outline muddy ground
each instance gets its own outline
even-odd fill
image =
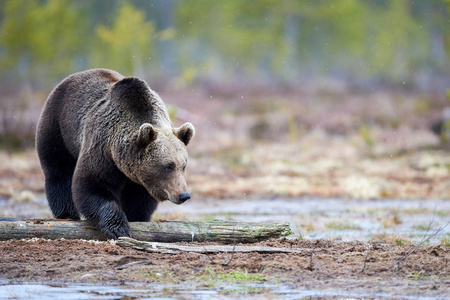
[[[314,92],[305,90],[292,95],[257,92],[222,96],[206,91],[161,94],[167,103],[175,105],[176,125],[189,120],[196,125],[197,135],[188,148],[190,157],[186,176],[193,198],[183,206],[161,205],[153,219],[210,220],[216,218],[236,221],[289,222],[295,234],[286,239],[260,243],[267,246],[303,248],[307,254],[230,254],[210,255],[185,253],[174,255],[145,253],[104,242],[57,240],[0,241],[0,298],[28,298],[36,293],[37,286],[32,286],[30,294],[23,295],[19,291],[29,284],[62,285],[90,284],[89,288],[104,286],[108,287],[103,295],[111,295],[112,286],[151,287],[158,293],[136,294],[130,298],[144,296],[199,298],[210,296],[236,297],[309,298],[414,298],[444,299],[450,296],[450,273],[449,264],[450,228],[445,226],[450,220],[450,145],[430,130],[449,100],[439,95],[407,95],[378,92],[367,95]],[[0,217],[52,218],[44,196],[44,179],[34,148],[17,151],[0,151]],[[423,244],[402,262],[394,263],[440,227],[444,227],[441,232]],[[129,290],[119,295],[130,297]]]
[[[305,250],[304,254],[289,254],[229,253],[213,255],[186,253],[172,255],[166,254],[145,253],[137,250],[125,249],[107,242],[98,242],[74,240],[55,240],[32,239],[0,241],[0,252],[2,256],[0,263],[0,273],[4,279],[14,282],[91,283],[125,284],[130,282],[145,284],[181,284],[200,289],[207,288],[218,289],[237,284],[255,284],[260,287],[278,285],[286,289],[298,289],[319,291],[323,294],[329,292],[333,295],[363,295],[378,298],[383,296],[394,297],[414,296],[443,298],[448,297],[450,290],[450,248],[440,245],[420,247],[403,261],[395,263],[411,250],[413,246],[398,246],[372,243],[331,241],[327,240],[272,240],[259,243],[259,245],[278,247],[299,248]],[[262,296],[265,290],[249,289],[244,293],[248,296]],[[176,291],[168,289],[165,296],[174,296]],[[234,295],[233,291],[224,290],[224,294]]]

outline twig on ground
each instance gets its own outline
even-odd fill
[[[366,253],[366,255],[364,259],[364,262],[363,269],[359,272],[362,273],[365,271],[367,262],[368,260],[369,254],[370,256],[370,251],[371,245],[369,244],[365,247],[367,248]]]
[[[395,263],[384,269],[384,271],[386,271],[397,265],[405,260],[413,253],[425,243],[437,235],[442,231],[449,225],[450,221],[448,222],[443,226],[439,228],[433,233],[430,235],[428,235],[429,231],[431,228],[432,224],[434,221],[434,214],[433,213],[433,217],[429,225],[426,233],[419,244],[413,248],[408,251],[404,256],[398,259]]]
[[[234,229],[233,230],[233,244],[232,253],[230,258],[226,258],[223,263],[220,264],[223,266],[227,266],[232,260],[234,256],[236,245],[236,241]],[[204,253],[210,260],[212,264],[217,264],[214,260],[209,254],[204,244],[202,244],[202,245],[204,249]],[[206,238],[205,241],[203,242],[206,242]]]
[[[236,245],[236,239],[234,239],[233,247],[231,256],[228,260],[227,258],[223,264],[222,262],[222,266],[225,266],[229,264],[232,260],[234,256]],[[233,233],[234,235],[234,232]]]
[[[182,252],[190,252],[203,254],[206,253],[216,253],[233,252],[233,248],[235,248],[234,252],[239,252],[248,253],[252,252],[263,253],[299,253],[305,255],[307,250],[302,248],[283,248],[259,246],[242,246],[234,245],[236,246],[222,245],[201,245],[179,244],[171,243],[149,242],[141,241],[126,237],[121,237],[117,240],[116,244],[122,247],[127,247],[142,251],[155,253],[174,254]]]
[[[136,261],[132,262],[119,266],[115,267],[115,269],[120,270],[122,270],[129,267],[142,264],[149,264],[149,261],[147,260],[143,260],[141,261]]]
[[[313,271],[313,261],[314,249],[311,249],[310,256],[310,264],[308,268],[310,271]]]

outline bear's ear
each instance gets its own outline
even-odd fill
[[[139,129],[137,142],[139,146],[145,146],[149,144],[155,140],[157,136],[157,132],[150,123],[145,123],[141,125]]]
[[[187,122],[180,127],[178,128],[174,128],[174,134],[187,146],[188,144],[195,134],[195,129],[193,125],[191,123]]]

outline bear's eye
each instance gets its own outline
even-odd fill
[[[165,167],[165,171],[168,173],[172,172],[174,169],[173,165],[169,165]]]

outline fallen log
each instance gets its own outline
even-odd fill
[[[126,248],[131,248],[146,252],[170,254],[176,254],[182,252],[205,253],[247,252],[270,253],[292,253],[309,254],[311,250],[298,248],[282,248],[258,246],[242,246],[220,245],[203,245],[181,244],[170,243],[152,242],[148,242],[125,237],[120,237],[116,242],[117,245]]]
[[[228,244],[239,243],[252,243],[274,238],[284,237],[292,233],[288,224],[274,224],[219,221],[187,222],[189,221],[161,221],[157,222],[129,222],[135,238],[142,241],[165,242],[189,242],[193,241],[206,242],[215,242]],[[94,225],[88,221],[58,220],[45,219],[27,220],[0,218],[0,240],[31,238],[36,237],[48,239],[58,239],[63,238],[68,239],[107,240],[107,236],[103,233]]]

